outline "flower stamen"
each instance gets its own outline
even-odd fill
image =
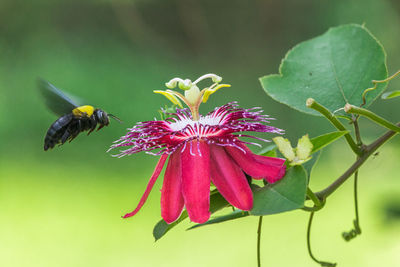
[[[161,94],[163,95],[175,105],[177,105],[181,108],[183,108],[182,104],[181,103],[177,97],[173,94],[171,92],[159,90],[155,90],[152,92],[156,93]]]
[[[231,87],[231,85],[227,84],[216,84],[214,85],[218,85],[214,88],[211,87],[207,89],[203,89],[204,93],[203,94],[202,102],[205,103],[207,102],[210,95],[214,93],[221,88],[227,87]]]

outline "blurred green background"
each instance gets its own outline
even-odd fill
[[[164,83],[175,76],[194,79],[203,74],[213,72],[223,77],[233,87],[217,92],[203,108],[203,113],[234,99],[244,107],[262,106],[266,113],[278,119],[272,125],[285,129],[287,137],[294,140],[307,133],[313,136],[334,130],[324,119],[298,113],[270,99],[263,91],[258,81],[261,76],[277,72],[280,61],[288,50],[298,43],[323,33],[330,27],[348,23],[364,23],[382,43],[388,55],[389,74],[400,68],[400,2],[395,0],[348,0],[326,1],[317,0],[245,1],[180,0],[26,1],[1,0],[0,8],[0,266],[256,266],[256,217],[186,232],[189,222],[183,223],[155,244],[151,230],[160,217],[159,195],[160,180],[156,185],[142,211],[132,219],[122,220],[120,216],[134,208],[144,190],[157,159],[144,153],[118,159],[105,152],[109,145],[137,121],[149,120],[158,115],[157,110],[168,102],[162,96],[153,94],[151,90],[164,89]],[[398,266],[400,246],[400,223],[393,210],[399,209],[400,182],[396,166],[400,157],[399,140],[395,138],[360,170],[360,211],[363,234],[350,243],[344,243],[340,232],[351,229],[353,217],[352,188],[350,180],[328,200],[327,207],[316,215],[312,235],[314,252],[319,259],[339,262],[339,266]],[[45,108],[36,88],[36,77],[43,77],[66,91],[120,117],[125,123],[121,125],[112,121],[110,126],[89,137],[81,135],[74,142],[43,153],[43,138],[49,126],[57,118]],[[307,217],[306,212],[296,211],[264,218],[262,243],[262,259],[264,266],[317,266],[308,258],[305,240]],[[345,170],[354,158],[342,140],[325,150],[313,175],[311,186],[314,190],[322,189]],[[398,109],[400,100],[379,101],[372,106],[373,110],[393,121],[399,121]],[[385,131],[362,119],[363,140],[371,140]],[[389,89],[399,89],[400,80],[390,83]]]

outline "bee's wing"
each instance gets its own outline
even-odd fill
[[[47,81],[42,79],[38,79],[38,87],[45,100],[45,103],[48,108],[56,114],[60,116],[64,115],[71,112],[79,105],[59,89]]]

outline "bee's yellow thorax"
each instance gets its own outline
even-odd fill
[[[73,115],[79,117],[88,117],[92,116],[92,115],[94,111],[94,107],[89,105],[85,105],[76,108],[72,110]]]

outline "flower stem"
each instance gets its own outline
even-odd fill
[[[356,160],[350,168],[346,170],[343,174],[330,185],[322,191],[315,193],[317,197],[324,200],[338,188],[354,173],[355,173],[362,164],[380,147],[385,143],[391,138],[399,132],[390,130],[374,141],[374,142],[367,146],[365,146],[363,155]],[[400,127],[400,122],[396,125]]]
[[[383,118],[368,110],[363,108],[357,107],[346,103],[345,108],[345,112],[347,113],[356,114],[364,116],[382,126],[393,131],[400,132],[400,127],[399,127]]]
[[[307,230],[307,246],[309,255],[313,261],[314,261],[322,266],[331,267],[337,266],[336,265],[336,263],[332,263],[321,261],[317,259],[316,259],[311,250],[311,240],[310,240],[312,221],[314,216],[314,212],[311,212],[308,223]]]
[[[346,129],[342,123],[326,108],[311,98],[308,98],[306,102],[307,107],[311,108],[319,112],[320,113],[332,123],[338,130],[342,131],[346,131]],[[349,133],[348,133],[344,135],[344,136],[347,142],[356,155],[360,155],[363,153],[362,152],[358,146],[356,144],[352,137]]]
[[[260,250],[261,236],[262,222],[263,216],[259,216],[258,226],[257,233],[257,266],[260,267],[261,267],[261,254]]]

